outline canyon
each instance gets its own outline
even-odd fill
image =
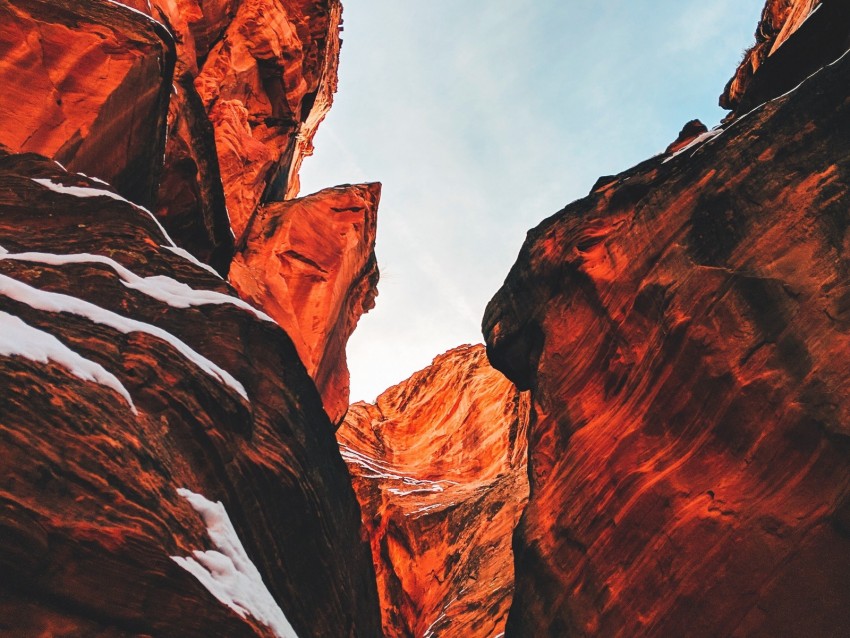
[[[337,91],[343,8],[338,0],[0,0],[0,238],[0,636],[494,637],[499,636],[844,636],[850,634],[850,326],[849,78],[850,7],[836,0],[767,0],[755,39],[719,100],[730,113],[714,130],[692,120],[665,152],[615,176],[600,178],[589,193],[534,228],[483,318],[484,345],[459,345],[369,403],[350,403],[346,344],[362,315],[375,307],[379,274],[375,250],[381,192],[379,183],[333,185],[301,197],[299,171]]]

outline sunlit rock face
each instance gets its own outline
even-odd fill
[[[354,403],[337,433],[343,456],[349,466],[372,545],[372,553],[377,571],[385,635],[395,637],[421,636],[462,637],[499,635],[503,630],[513,588],[511,534],[528,493],[526,473],[528,398],[487,363],[483,346],[462,346],[436,358],[432,365],[382,394],[374,405]]]
[[[195,85],[213,125],[225,195],[234,234],[239,241],[260,203],[294,197],[298,192],[298,170],[304,156],[312,152],[312,139],[318,125],[330,107],[337,84],[337,71],[340,43],[339,33],[342,7],[338,0],[311,2],[304,0],[244,0],[218,42],[212,47],[195,80]]]
[[[73,0],[61,3],[38,0],[4,0],[0,5],[0,79],[7,88],[0,97],[0,117],[17,125],[0,129],[0,143],[17,152],[38,152],[59,161],[69,168],[107,181],[132,201],[152,208],[178,243],[226,275],[235,238],[240,241],[259,205],[291,198],[298,194],[298,173],[303,157],[312,153],[312,138],[331,105],[337,82],[342,7],[338,0],[217,0],[128,0],[125,4],[103,0]]]
[[[348,406],[348,375],[344,347],[361,314],[373,307],[378,272],[373,252],[379,184],[329,189],[296,204],[283,203],[298,194],[298,170],[304,156],[312,152],[312,136],[332,103],[340,48],[341,8],[339,1],[261,0],[202,2],[195,0],[135,0],[122,4],[101,0],[54,3],[35,0],[0,1],[0,77],[8,88],[0,97],[0,142],[14,152],[33,151],[57,160],[71,169],[108,182],[131,201],[150,207],[177,244],[226,277],[230,273],[239,290],[270,313],[290,333],[336,424]],[[297,255],[307,255],[313,262],[298,262]],[[231,274],[233,255],[239,256]]]
[[[166,29],[151,19],[117,3],[95,1],[3,0],[0,4],[0,118],[0,143],[15,152],[36,152],[55,159],[69,168],[110,182],[123,196],[148,207],[154,202],[165,143],[167,110],[175,61],[174,41]]]
[[[608,180],[531,231],[506,282],[488,306],[484,324],[490,362],[533,396],[533,417],[529,432],[531,496],[515,536],[516,592],[506,628],[511,636],[842,636],[850,634],[850,328],[850,197],[847,186],[850,173],[850,59],[850,55],[816,73],[796,89],[679,148]],[[827,2],[777,50],[776,56],[809,28],[819,28],[815,18],[837,4]]]
[[[263,206],[253,220],[243,246],[234,258],[230,278],[240,295],[272,316],[290,335],[308,372],[315,381],[324,401],[325,408],[334,423],[339,423],[349,407],[349,375],[346,361],[345,346],[361,315],[372,308],[377,291],[378,270],[374,250],[380,183],[327,188],[311,196]]]
[[[167,24],[176,33],[178,57],[175,87],[169,114],[169,138],[164,179],[160,185],[158,213],[167,228],[198,256],[225,272],[235,239],[239,245],[260,205],[296,197],[299,188],[298,171],[304,157],[312,153],[312,138],[331,105],[337,82],[342,7],[338,0],[257,0],[202,2],[195,0],[154,0],[149,9],[146,2],[137,2],[139,8]]]
[[[380,633],[378,602],[368,545],[362,540],[359,508],[320,398],[287,334],[276,323],[241,300],[217,274],[180,255],[147,212],[117,198],[100,183],[63,171],[53,163],[28,154],[0,158],[0,448],[3,470],[0,474],[0,606],[3,635],[272,636],[270,628],[249,612],[244,619],[171,558],[193,556],[193,550],[219,550],[214,570],[227,570],[220,556],[234,555],[206,529],[212,526],[176,492],[181,487],[223,504],[247,554],[270,593],[301,638],[354,635],[371,638]]]

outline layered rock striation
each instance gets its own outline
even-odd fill
[[[178,245],[227,277],[234,255],[239,257],[233,281],[289,331],[335,422],[341,420],[348,403],[348,374],[343,349],[361,314],[371,309],[378,278],[373,248],[378,185],[325,190],[300,203],[287,204],[299,194],[298,170],[304,157],[312,152],[312,137],[333,102],[340,46],[341,10],[340,1],[260,0],[203,2],[188,0],[71,1],[60,5],[42,0],[4,0],[0,5],[0,78],[9,89],[0,98],[1,143],[14,152],[34,152],[50,157],[72,170],[109,182],[123,197],[151,209]],[[271,266],[274,278],[249,284],[243,276],[252,269],[270,267],[266,257],[287,252],[291,234],[301,254],[315,254],[319,270],[311,276],[286,263]],[[287,237],[271,230],[283,218]],[[282,296],[272,300],[270,290]]]
[[[513,576],[510,537],[529,490],[526,473],[528,398],[488,364],[483,346],[462,346],[436,358],[432,365],[383,393],[374,404],[354,403],[337,433],[360,502],[377,572],[385,635],[399,637],[493,636],[502,633],[513,590]]]
[[[378,185],[329,190],[300,202],[279,203],[297,193],[297,169],[336,87],[340,2],[156,0],[152,2],[1,0],[0,5],[0,145],[0,358],[0,634],[12,636],[380,636],[381,626],[375,577],[358,505],[316,383],[339,421],[347,401],[347,370],[337,357],[361,313],[371,307],[377,275],[373,251]],[[252,302],[290,309],[292,340],[274,318],[239,298],[225,279],[238,243],[244,269],[253,277],[272,260],[293,279]],[[324,283],[285,261],[306,255],[328,273]]]
[[[529,440],[530,499],[515,534],[516,592],[507,624],[507,636],[843,636],[850,632],[850,371],[850,262],[848,258],[850,147],[850,56],[828,48],[850,32],[844,3],[826,2],[800,26],[796,3],[785,3],[780,23],[773,21],[776,2],[768,2],[762,32],[785,31],[785,41],[765,39],[756,48],[775,50],[749,80],[730,122],[596,186],[589,196],[570,205],[531,231],[503,287],[489,304],[483,324],[490,362],[534,398]],[[793,43],[822,42],[800,65]],[[782,85],[767,65],[790,60]]]
[[[377,597],[368,547],[361,542],[359,509],[319,396],[287,334],[268,317],[239,299],[222,279],[175,247],[150,214],[99,184],[31,155],[6,155],[0,161],[0,456],[4,462],[0,487],[2,635],[281,636],[281,616],[302,636],[379,636]],[[266,598],[254,591],[261,578]],[[213,503],[222,502],[226,517]]]

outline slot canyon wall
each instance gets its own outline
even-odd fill
[[[850,633],[850,321],[850,262],[848,258],[850,147],[850,6],[843,2],[769,1],[756,40],[720,100],[733,112],[712,132],[692,123],[668,151],[617,176],[601,179],[588,195],[532,229],[503,287],[490,302],[483,323],[490,362],[533,397],[529,445],[530,498],[514,537],[516,590],[507,625],[507,636],[844,636]]]
[[[0,0],[0,249],[0,636],[443,636],[844,636],[850,634],[850,348],[848,173],[850,166],[850,6],[836,0],[768,0],[752,47],[720,98],[730,114],[716,130],[691,122],[665,153],[595,185],[590,193],[533,229],[504,285],[488,306],[483,324],[486,346],[457,347],[368,404],[349,405],[345,345],[360,316],[374,306],[379,274],[374,252],[380,184],[341,185],[299,198],[298,171],[336,91],[342,9],[338,0],[69,0]]]
[[[0,10],[0,243],[0,466],[0,636],[301,636],[380,636],[381,624],[375,576],[356,498],[333,433],[349,402],[344,343],[376,295],[377,271],[373,250],[380,184],[337,187],[298,200],[298,169],[336,88],[342,10],[339,1],[257,0],[206,2],[171,0],[148,2],[1,0]]]
[[[526,443],[529,409],[527,393],[521,393],[487,362],[484,346],[462,346],[437,357],[432,365],[381,394],[374,405],[359,403],[352,405],[337,435],[362,508],[377,574],[386,637],[452,637],[495,636],[502,633],[513,591],[511,535],[527,496]]]

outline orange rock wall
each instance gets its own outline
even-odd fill
[[[173,39],[159,24],[121,5],[102,1],[57,3],[44,0],[3,0],[0,4],[0,80],[4,88],[0,93],[0,143],[15,152],[36,152],[55,159],[74,171],[83,172],[112,183],[123,195],[149,207],[154,201],[165,142],[167,106],[175,60]]]
[[[0,411],[0,636],[273,636],[268,623],[256,615],[240,614],[218,600],[196,576],[181,568],[172,557],[200,557],[194,552],[218,551],[210,570],[228,573],[227,546],[207,531],[215,523],[201,518],[176,491],[183,487],[223,504],[246,552],[270,593],[300,637],[380,636],[378,600],[369,549],[361,536],[360,511],[321,401],[285,331],[240,300],[220,277],[176,252],[151,216],[92,180],[66,172],[37,155],[0,155]],[[10,339],[11,320],[25,327],[30,337]]]
[[[836,59],[797,87],[682,148],[643,163],[610,180],[531,231],[506,282],[488,306],[484,326],[490,361],[521,387],[531,389],[534,409],[529,433],[531,497],[515,536],[516,592],[507,624],[507,636],[841,636],[850,634],[850,368],[850,278],[849,112],[850,56]],[[824,44],[850,20],[839,21],[843,6],[827,2],[797,33],[824,25]],[[831,17],[828,25],[813,20],[818,14]]]
[[[374,306],[378,273],[374,251],[380,183],[326,189],[310,196],[262,207],[254,219],[242,247],[233,261],[230,278],[241,297],[268,312],[290,335],[308,372],[315,380],[331,420],[339,424],[349,407],[349,382],[345,346],[361,315]]]
[[[526,447],[528,399],[488,364],[483,346],[462,346],[436,358],[432,365],[382,394],[373,405],[354,403],[337,435],[359,497],[377,571],[385,635],[393,637],[425,636],[459,637],[494,636],[502,632],[513,589],[511,534],[527,496]]]

